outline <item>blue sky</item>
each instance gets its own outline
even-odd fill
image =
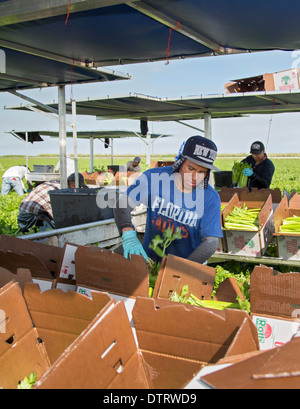
[[[165,61],[161,62],[109,67],[120,72],[128,73],[132,76],[131,80],[73,86],[74,99],[84,99],[88,97],[102,98],[106,96],[127,95],[131,92],[158,97],[183,97],[199,95],[220,94],[225,93],[224,85],[232,79],[241,78],[290,69],[293,64],[297,64],[300,52],[271,51],[267,52],[252,53],[171,61],[167,65]],[[254,140],[261,140],[266,143],[269,134],[268,153],[277,153],[300,152],[299,135],[300,114],[287,114],[250,116],[246,118],[222,119],[212,120],[212,136],[220,153],[235,153],[248,152],[251,144]],[[38,113],[4,110],[4,106],[17,105],[25,101],[8,93],[0,93],[0,155],[25,154],[25,144],[6,133],[12,130],[58,130],[58,122]],[[176,153],[183,140],[200,132],[173,122],[149,122],[149,131],[155,133],[168,133],[174,137],[162,139],[154,143],[152,152],[161,154]],[[139,121],[131,120],[99,120],[90,116],[77,116],[77,130],[130,130],[139,131],[140,127]],[[114,148],[115,154],[145,154],[145,144],[136,138],[115,141]],[[43,153],[59,153],[58,140],[45,137],[44,143],[29,144],[29,155],[36,155]],[[57,101],[57,87],[48,89],[22,91],[22,93],[44,103]],[[102,141],[95,141],[94,154],[110,154],[110,149],[104,149]],[[89,153],[89,141],[81,140],[78,144],[78,152],[84,154]],[[204,120],[188,121],[188,123],[204,130]],[[67,149],[72,155],[73,151],[72,139],[69,139]],[[71,86],[66,86],[66,98],[70,100]]]

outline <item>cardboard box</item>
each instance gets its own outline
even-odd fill
[[[168,255],[167,257],[163,258],[156,282],[152,297],[163,302],[169,303],[170,299],[175,291],[179,296],[184,285],[188,285],[189,289],[189,294],[191,293],[200,299],[210,299],[212,294],[216,272],[215,268],[172,255]]]
[[[76,284],[79,286],[111,293],[126,297],[149,296],[149,275],[148,268],[142,256],[133,255],[130,261],[121,255],[108,250],[101,249],[96,247],[87,247],[79,246],[75,254],[76,278]]]
[[[258,330],[260,349],[264,350],[282,345],[289,341],[296,333],[300,327],[300,300],[299,296],[300,292],[300,273],[281,273],[276,271],[272,268],[260,265],[255,267],[250,276],[251,317]]]
[[[252,200],[250,201],[240,201],[238,196],[236,193],[223,211],[223,227],[227,215],[230,214],[235,206],[240,207],[240,209],[244,203],[249,209],[257,208],[261,208],[258,216],[259,226],[259,231],[234,230],[222,228],[227,244],[227,253],[244,256],[260,257],[264,254],[273,238],[274,226],[272,200],[271,195],[268,196],[267,200],[259,201]]]
[[[102,291],[106,292],[117,301],[123,300],[125,305],[130,322],[132,323],[132,310],[137,296],[149,297],[149,270],[142,256],[133,255],[130,261],[121,255],[108,250],[100,249],[96,247],[87,247],[79,246],[75,254],[76,278],[76,291],[89,297],[92,291]]]
[[[212,388],[219,389],[299,389],[300,381],[300,362],[299,358],[300,338],[298,333],[292,340],[282,347],[269,350],[227,367],[210,374],[206,375],[201,378],[204,383]]]
[[[6,266],[1,264],[1,256],[0,259],[0,266],[7,268],[12,272],[16,272],[16,269],[20,267],[25,268],[29,268],[33,277],[38,278],[53,279],[57,274],[58,268],[61,262],[61,258],[63,254],[63,249],[58,247],[29,240],[17,238],[12,236],[2,235],[0,237],[0,247],[1,253],[11,252],[9,253],[14,256],[6,258],[4,253],[4,261],[9,264]],[[32,265],[30,264],[32,260]]]
[[[37,284],[31,284],[29,283],[25,285],[24,296],[27,306],[35,326],[40,336],[44,343],[51,365],[56,361],[65,350],[80,334],[103,308],[108,304],[111,299],[108,294],[98,292],[92,293],[92,300],[72,291],[66,293],[58,289],[52,289],[48,291],[42,292]]]
[[[183,388],[199,371],[204,364],[217,362],[221,357],[232,356],[251,351],[258,350],[257,332],[248,314],[244,311],[229,309],[225,311],[210,311],[204,308],[194,308],[190,305],[184,305],[179,303],[165,304],[158,300],[138,297],[133,312],[134,321],[139,347],[147,368],[150,387],[154,389],[166,389]]]
[[[17,389],[18,383],[28,376],[36,371],[38,378],[49,368],[50,364],[45,348],[44,344],[41,340],[36,328],[34,328],[20,287],[16,282],[11,281],[0,289],[0,386],[4,389]]]
[[[299,68],[295,68],[272,73],[267,73],[256,76],[234,80],[225,84],[226,93],[252,92],[263,91],[273,91],[294,90],[299,89],[300,82],[299,81]]]
[[[289,201],[286,194],[279,205],[274,214],[274,220],[275,230],[274,235],[277,241],[277,245],[278,257],[287,260],[300,260],[300,233],[298,234],[294,233],[294,234],[280,232],[279,230],[282,223],[285,218],[294,216],[300,216],[300,194],[294,194]]]
[[[39,380],[35,385],[33,389],[148,389],[149,385],[142,357],[137,349],[131,328],[123,302],[121,301],[116,304],[113,299],[104,310],[101,311],[90,324],[66,350],[50,369]]]
[[[169,389],[182,388],[204,364],[208,360],[214,361],[225,355],[230,356],[239,353],[257,349],[257,335],[252,330],[252,324],[247,314],[237,314],[233,310],[228,312],[222,317],[202,309],[188,309],[181,305],[166,305],[158,307],[153,299],[138,297],[134,308],[134,321],[139,341],[139,348],[137,348],[123,302],[121,301],[106,308],[105,312],[101,311],[94,320],[41,378],[34,387],[38,389],[56,389],[60,388],[69,389]]]
[[[281,192],[279,188],[271,189],[262,189],[252,188],[251,192],[247,187],[243,188],[228,188],[224,187],[218,192],[222,203],[228,203],[236,193],[238,196],[240,201],[266,201],[270,194],[272,199],[273,208],[274,210],[274,205],[278,206],[281,201],[282,197],[281,196]]]

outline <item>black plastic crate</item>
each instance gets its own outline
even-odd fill
[[[232,187],[232,171],[217,171],[213,172],[214,175],[215,187],[220,187],[218,188],[225,187]]]
[[[52,165],[34,165],[33,164],[34,172],[43,173],[53,173],[53,170],[54,166]]]
[[[110,219],[114,217],[113,212],[113,208],[119,195],[119,188],[111,188],[101,187],[99,188],[88,188],[64,189],[49,191],[50,198],[55,226],[55,228],[61,228],[104,220]]]

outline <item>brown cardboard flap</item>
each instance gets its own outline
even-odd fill
[[[238,282],[236,278],[232,277],[227,277],[225,280],[220,283],[213,299],[216,301],[230,302],[235,303],[237,302],[237,297],[239,296],[244,301],[244,297],[242,292],[238,284]]]
[[[290,342],[286,344],[279,348],[276,348],[273,353],[269,358],[262,366],[263,367],[257,369],[253,375],[253,379],[261,379],[289,377],[300,377],[300,356],[299,352],[300,344],[300,337],[295,336]]]
[[[33,282],[32,279],[31,273],[29,269],[18,268],[16,274],[13,273],[8,270],[1,267],[0,268],[0,288],[2,287],[11,281],[14,281],[18,283],[23,293],[24,287],[26,282]]]
[[[82,285],[87,287],[109,292],[128,297],[145,296],[149,296],[149,273],[148,268],[142,256],[133,255],[130,261],[121,255],[108,250],[104,250],[90,247],[79,247],[75,253],[76,275],[76,281],[77,285]]]
[[[165,262],[162,266],[162,270],[159,274],[160,278],[157,280],[153,296],[153,298],[158,298],[169,299],[175,291],[180,295],[184,285],[188,285],[189,289],[189,294],[191,293],[200,299],[210,299],[212,292],[216,273],[216,269],[211,267],[172,255],[168,255]]]
[[[259,350],[259,343],[257,331],[254,327],[251,321],[245,318],[234,339],[226,352],[225,357],[235,356],[236,355],[240,355],[244,353],[248,353],[250,351],[255,351]]]
[[[129,322],[123,301],[118,302],[115,306],[112,300],[103,313],[100,313],[66,351],[62,355],[43,377],[36,383],[35,388],[40,389],[102,389],[107,388],[122,389],[120,388],[128,389],[147,388],[149,387],[142,359],[137,350],[131,327]]]
[[[53,363],[87,326],[95,317],[107,304],[111,299],[109,295],[105,293],[97,292],[92,292],[93,300],[87,297],[72,291],[64,292],[58,289],[52,289],[41,293],[38,284],[25,284],[24,295],[31,317],[46,347],[51,362]]]
[[[297,318],[299,313],[300,305],[299,295],[300,293],[300,273],[281,273],[276,271],[271,267],[261,265],[255,267],[251,274],[250,279],[251,309],[251,313],[256,314],[264,314],[282,317]]]
[[[32,277],[36,277],[50,279],[52,278],[52,276],[42,261],[34,255],[30,253],[24,253],[26,252],[18,253],[8,250],[0,250],[0,266],[7,269],[16,275],[18,268],[22,268],[29,269],[31,272]]]
[[[32,254],[40,260],[46,268],[50,274],[43,278],[52,278],[56,275],[59,264],[63,253],[63,249],[58,247],[25,239],[17,238],[12,236],[4,235],[0,235],[0,249],[4,251],[11,251],[18,254],[23,253],[23,252]]]
[[[219,190],[219,194],[221,201],[226,202],[230,201],[234,194],[238,195],[240,201],[263,201],[267,200],[268,196],[271,194],[273,204],[274,203],[280,203],[281,199],[281,192],[279,188],[271,189],[262,189],[252,188],[250,193],[248,188],[230,188],[222,187],[220,191]]]
[[[300,209],[300,194],[298,193],[296,193],[290,197],[289,203],[289,207],[295,209]]]
[[[224,356],[236,335],[245,318],[250,319],[248,315],[245,311],[229,309],[223,311],[213,312],[204,308],[189,308],[194,306],[175,303],[167,305],[160,304],[159,300],[137,297],[133,312],[133,319],[137,335],[139,346],[142,351],[168,355],[183,359],[187,359],[202,362],[215,362]]]
[[[23,380],[28,375],[37,371],[38,378],[48,369],[50,365],[43,343],[39,343],[39,335],[37,331],[33,326],[20,286],[16,282],[11,282],[0,289],[0,312],[1,310],[0,325],[1,329],[0,334],[0,386],[5,389],[16,389],[19,381]]]
[[[204,382],[214,388],[221,389],[299,389],[300,381],[299,342],[299,338],[295,337],[292,340],[283,346],[265,351],[254,356],[223,369],[202,377]]]

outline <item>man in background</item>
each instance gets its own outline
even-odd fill
[[[253,168],[247,168],[243,170],[243,174],[248,177],[248,188],[250,192],[252,188],[262,189],[263,188],[267,189],[270,185],[272,180],[275,169],[273,162],[268,158],[265,149],[264,144],[260,141],[256,141],[251,144],[250,151],[251,155],[248,156],[241,162],[250,164]]]
[[[132,160],[134,161],[128,161],[127,164],[127,172],[141,172],[141,168],[139,164],[140,164],[141,160],[140,157],[136,157]]]
[[[21,232],[26,233],[30,228],[37,227],[40,231],[44,231],[48,229],[55,228],[50,198],[49,191],[61,189],[60,182],[56,180],[42,183],[30,192],[28,196],[23,199],[20,205],[18,219],[18,224]],[[75,188],[75,174],[73,173],[68,178],[68,188]],[[87,187],[84,182],[83,175],[79,173],[79,187]]]
[[[12,189],[16,191],[16,193],[22,196],[28,191],[24,186],[23,179],[25,179],[28,185],[29,189],[32,189],[32,185],[28,177],[29,169],[25,166],[13,166],[8,169],[2,176],[2,183],[1,194],[4,195],[8,194]]]

